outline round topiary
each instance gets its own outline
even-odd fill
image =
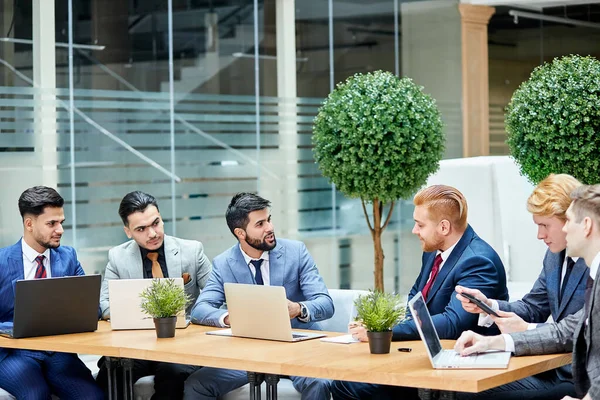
[[[445,140],[440,113],[432,97],[423,93],[421,88],[408,78],[400,79],[390,72],[377,71],[372,73],[357,74],[337,86],[324,102],[314,122],[313,133],[314,155],[320,170],[342,193],[351,198],[360,198],[375,244],[375,288],[383,291],[383,255],[380,238],[381,233],[389,221],[395,201],[401,198],[408,198],[426,183],[428,176],[437,170],[443,153]],[[373,225],[369,220],[364,203],[373,203]],[[382,221],[383,206],[390,202],[390,210],[386,219]]]
[[[521,173],[535,184],[551,173],[567,173],[587,184],[600,182],[600,99],[600,62],[593,57],[567,56],[535,68],[529,79],[516,90],[508,106],[505,121],[508,138],[507,142],[513,157],[520,166]]]

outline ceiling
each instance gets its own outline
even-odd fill
[[[595,4],[600,3],[600,1],[580,0],[461,0],[462,3],[465,3],[477,5],[500,6],[512,6],[521,8],[525,8],[537,10],[540,10],[544,8],[564,6],[568,6],[588,4]]]

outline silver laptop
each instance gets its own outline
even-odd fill
[[[144,313],[140,306],[141,300],[139,295],[143,290],[151,285],[153,279],[112,279],[108,281],[109,296],[110,316],[111,329],[116,330],[154,329],[154,325],[153,318]],[[189,324],[189,320],[186,319],[184,311],[177,318],[176,328],[186,328]],[[173,278],[176,285],[183,287],[183,278]]]
[[[511,356],[511,352],[499,351],[488,352],[469,356],[462,356],[453,350],[443,350],[440,340],[421,292],[418,292],[409,303],[409,307],[420,335],[424,343],[433,368],[438,369],[500,369],[507,368]]]
[[[285,288],[281,286],[272,286],[248,284],[225,283],[224,288],[231,329],[207,332],[209,334],[281,341],[294,342],[327,336],[322,333],[293,332],[288,310]]]

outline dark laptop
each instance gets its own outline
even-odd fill
[[[77,276],[27,280],[20,280],[16,282],[13,330],[1,330],[0,334],[14,338],[22,338],[94,331],[97,329],[101,275]]]

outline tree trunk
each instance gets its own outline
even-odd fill
[[[374,290],[384,291],[383,269],[384,263],[384,254],[381,242],[382,226],[381,221],[382,215],[382,205],[379,200],[373,200],[373,214],[374,222],[372,232],[372,237],[374,245]]]

